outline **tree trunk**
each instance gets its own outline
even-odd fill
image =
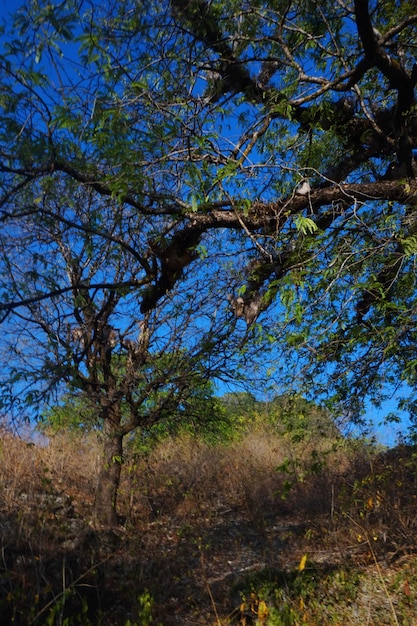
[[[104,441],[95,499],[94,512],[96,522],[101,526],[108,527],[113,527],[119,524],[116,506],[117,497],[120,481],[123,450],[123,436],[120,431],[120,410],[114,408],[106,409],[106,416],[103,415],[103,431]]]

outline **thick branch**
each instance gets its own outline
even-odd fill
[[[241,229],[242,218],[246,227],[254,232],[262,229],[265,232],[277,232],[290,215],[294,215],[308,208],[318,209],[327,205],[334,207],[342,205],[344,210],[356,201],[362,202],[381,201],[393,201],[405,204],[413,204],[417,202],[417,181],[411,181],[407,183],[389,180],[363,184],[342,184],[322,189],[313,190],[310,194],[303,196],[295,194],[288,198],[272,202],[254,202],[244,217],[240,214],[230,210],[231,206],[224,205],[224,210],[220,210],[208,204],[201,206],[201,213],[189,213],[189,220],[197,227],[206,230],[218,227]]]
[[[411,179],[414,175],[412,164],[412,152],[407,125],[407,117],[411,110],[414,102],[414,90],[417,80],[417,65],[414,66],[410,77],[398,59],[395,59],[385,51],[377,34],[372,25],[368,5],[368,0],[355,0],[355,10],[358,33],[362,43],[366,60],[370,66],[378,68],[388,80],[390,87],[398,92],[397,105],[394,120],[394,127],[398,143],[397,154],[400,163],[405,163],[407,168],[407,174]]]

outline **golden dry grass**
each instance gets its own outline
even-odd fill
[[[127,450],[118,505],[127,520],[125,528],[103,535],[89,527],[100,448],[99,436],[59,433],[33,443],[2,427],[0,454],[0,528],[2,544],[2,563],[0,570],[0,623],[29,624],[73,624],[150,625],[144,605],[151,611],[154,621],[165,626],[209,626],[222,624],[251,587],[268,595],[270,626],[286,624],[359,624],[366,612],[364,606],[368,602],[367,624],[395,623],[392,609],[384,623],[369,582],[379,570],[378,594],[388,606],[401,607],[400,623],[407,624],[417,598],[415,568],[409,560],[399,569],[400,560],[414,557],[417,522],[417,492],[414,449],[404,448],[379,457],[371,447],[342,440],[318,440],[311,438],[297,443],[259,424],[225,445],[213,445],[186,434],[164,440],[145,456]],[[307,595],[312,583],[322,601],[318,605]],[[308,553],[306,572],[297,574],[298,563]],[[281,605],[286,607],[287,619],[276,612]],[[326,599],[326,583],[334,597]],[[245,617],[234,612],[236,624]],[[287,585],[285,600],[279,595]],[[299,589],[301,575],[306,585]]]

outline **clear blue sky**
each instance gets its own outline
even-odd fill
[[[12,13],[18,8],[24,4],[24,0],[0,0],[0,13],[1,17],[4,17]]]

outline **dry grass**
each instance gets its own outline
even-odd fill
[[[155,623],[208,626],[228,623],[226,617],[240,602],[241,595],[254,589],[268,598],[271,626],[291,624],[359,624],[354,615],[370,624],[393,623],[396,607],[401,607],[400,623],[407,624],[417,601],[415,566],[407,559],[403,570],[396,565],[414,553],[417,527],[417,491],[414,450],[405,448],[380,456],[366,446],[340,441],[309,440],[297,443],[259,426],[227,445],[212,445],[188,435],[166,440],[145,456],[127,452],[118,508],[127,518],[126,528],[113,533],[96,533],[89,525],[100,446],[95,435],[58,434],[35,444],[1,429],[0,470],[2,561],[0,568],[0,623],[23,624],[78,624],[150,624],[151,613]],[[377,567],[379,572],[379,595],[394,610],[384,623],[369,583]],[[312,576],[297,570],[301,558],[307,552]],[[314,587],[316,595],[324,594],[320,604],[312,602],[313,581],[323,581],[324,588]],[[235,623],[243,623],[241,614],[234,612]],[[332,590],[333,600],[326,598],[326,586]]]
[[[3,505],[6,510],[13,510],[16,506],[20,506],[26,495],[52,493],[57,495],[63,493],[84,503],[91,502],[94,490],[100,452],[97,439],[94,435],[80,437],[69,433],[63,433],[37,438],[35,443],[26,436],[18,436],[3,426],[0,430],[0,491]]]

